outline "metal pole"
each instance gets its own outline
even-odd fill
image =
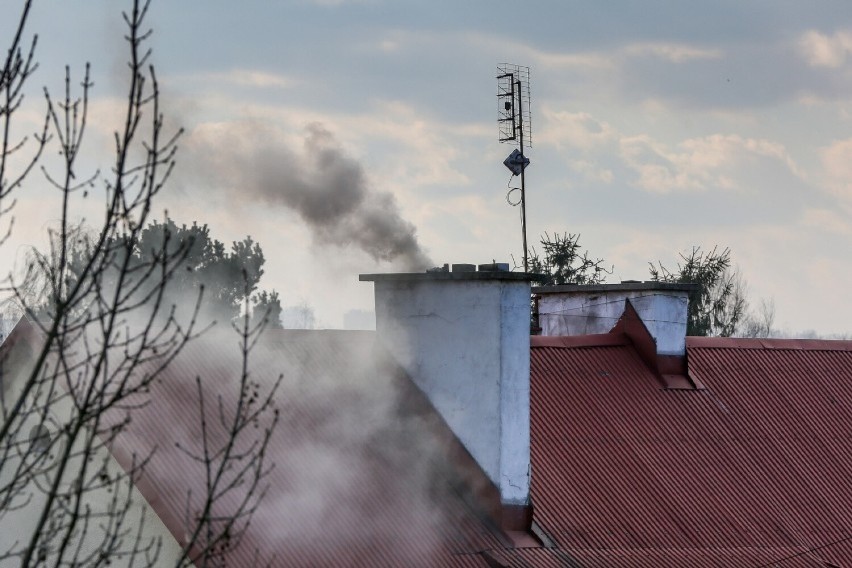
[[[521,202],[522,224],[524,263],[524,271],[529,273],[528,260],[527,233],[526,228],[525,195],[524,139],[523,122],[522,99],[521,81],[516,81],[518,97],[517,112],[518,110],[519,139],[521,159],[521,171],[520,175],[521,185]]]

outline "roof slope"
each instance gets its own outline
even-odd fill
[[[533,337],[531,372],[533,494],[536,520],[558,545],[587,566],[827,566],[826,561],[845,566],[852,560],[852,342],[688,340],[688,370],[708,388],[704,390],[663,390],[625,337],[608,335],[566,339]]]
[[[264,482],[270,487],[257,509],[241,545],[227,558],[229,567],[255,566],[254,552],[278,566],[487,566],[479,551],[504,547],[505,541],[468,498],[447,462],[438,415],[421,405],[410,384],[376,351],[372,332],[268,332],[250,356],[252,376],[264,390],[283,372],[283,384],[275,397],[281,420],[273,435],[267,460],[275,465]],[[204,488],[204,468],[176,449],[173,441],[198,448],[201,433],[194,377],[201,376],[207,408],[216,408],[215,398],[221,396],[227,409],[234,405],[240,359],[223,355],[229,351],[239,354],[232,334],[216,346],[207,341],[191,343],[167,371],[150,404],[134,411],[128,430],[118,438],[118,453],[142,452],[158,446],[147,465],[141,490],[180,539],[188,490],[197,496]],[[237,501],[227,497],[220,505],[226,513]]]

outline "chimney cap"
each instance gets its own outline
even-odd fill
[[[522,272],[504,272],[497,271],[493,272],[435,272],[427,273],[423,272],[411,273],[393,273],[359,274],[359,281],[365,282],[390,281],[434,281],[438,280],[453,281],[473,280],[532,281],[540,282],[546,279],[546,275]]]
[[[476,266],[473,264],[462,263],[460,264],[452,264],[452,272],[473,272],[476,270]]]
[[[510,271],[509,263],[503,263],[494,261],[494,262],[483,264],[478,264],[478,271],[483,272],[506,272]]]

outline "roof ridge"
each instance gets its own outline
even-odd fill
[[[852,340],[806,339],[766,338],[742,338],[720,337],[691,337],[686,338],[687,349],[737,349],[770,350],[822,351],[852,351]]]

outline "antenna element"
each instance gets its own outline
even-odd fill
[[[512,177],[520,176],[520,188],[511,188],[510,192],[519,189],[521,197],[519,202],[521,209],[524,262],[524,271],[529,272],[526,222],[525,179],[524,172],[530,161],[525,155],[525,146],[531,147],[531,128],[529,67],[506,63],[498,64],[497,87],[499,142],[517,144],[517,148],[502,162],[512,173]]]

